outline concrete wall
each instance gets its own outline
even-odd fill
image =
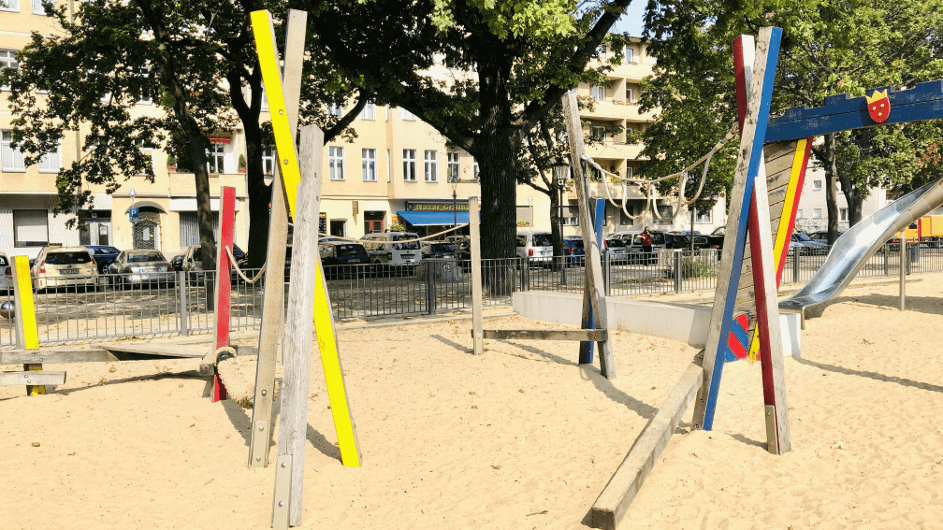
[[[625,299],[607,298],[607,307],[609,322],[608,328],[633,332],[676,340],[697,347],[705,346],[712,307],[680,304],[672,304]],[[582,294],[531,291],[513,293],[513,309],[523,317],[542,321],[581,325]],[[799,314],[783,312],[780,316],[782,330],[784,355],[799,357],[801,353],[801,335]]]

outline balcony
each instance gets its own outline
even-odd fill
[[[627,103],[623,100],[608,99],[603,101],[596,101],[595,108],[592,112],[585,110],[581,112],[581,116],[589,118],[622,119],[630,121],[652,121],[658,113],[656,109],[643,113],[639,112],[639,106],[634,103]]]

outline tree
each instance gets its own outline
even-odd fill
[[[103,185],[110,194],[118,188],[120,179],[142,174],[154,180],[150,157],[141,152],[142,147],[164,147],[180,160],[180,166],[194,173],[204,267],[215,268],[215,249],[206,153],[209,132],[230,129],[239,120],[245,130],[250,223],[249,246],[250,267],[260,267],[265,260],[269,215],[270,187],[264,184],[262,148],[272,144],[270,127],[260,123],[263,92],[249,19],[249,11],[271,7],[277,20],[285,20],[286,5],[255,0],[214,2],[202,0],[181,4],[164,0],[93,0],[79,4],[76,23],[61,8],[54,13],[63,30],[63,36],[34,36],[20,54],[21,68],[4,73],[11,88],[10,101],[15,117],[14,141],[27,153],[27,164],[35,163],[70,130],[83,131],[86,156],[61,171],[57,181],[59,196],[56,212],[68,214],[90,203],[90,191],[82,183]],[[343,117],[326,116],[321,101],[344,101],[352,95],[321,52],[308,58],[304,87],[306,98],[301,122],[322,124],[328,140],[342,133],[354,134],[347,128],[367,101],[361,92],[358,104]],[[140,116],[133,109],[140,99],[151,99],[168,114],[161,117]]]
[[[909,87],[918,82],[939,77],[941,66],[939,50],[940,4],[936,2],[885,3],[862,0],[821,0],[813,3],[778,0],[746,4],[729,0],[699,2],[680,0],[649,3],[646,36],[653,39],[649,49],[658,59],[658,75],[647,84],[648,93],[643,93],[643,105],[663,105],[665,111],[644,136],[651,158],[683,157],[708,150],[709,137],[698,140],[680,132],[715,127],[725,127],[736,117],[731,42],[740,33],[755,34],[762,25],[775,25],[784,29],[773,104],[773,113],[795,106],[821,106],[828,95],[847,93],[852,97],[863,96],[867,88],[883,86]],[[936,134],[937,129],[906,125],[871,128],[859,131],[828,135],[812,149],[826,169],[830,243],[837,235],[838,211],[834,194],[839,181],[849,204],[850,223],[860,220],[861,203],[875,183],[905,187],[916,173],[925,173],[926,148],[939,142],[939,137],[927,138],[926,133]],[[712,175],[712,180],[730,189],[732,166]]]
[[[503,258],[515,256],[516,182],[526,180],[521,163],[527,134],[558,105],[565,92],[596,73],[586,71],[586,65],[631,0],[616,0],[594,3],[521,0],[500,3],[424,1],[306,3],[307,9],[314,14],[309,50],[330,49],[336,66],[345,78],[357,79],[357,85],[375,94],[379,103],[403,107],[434,127],[452,143],[474,156],[479,163],[482,203],[482,253],[484,258]],[[609,37],[617,47],[625,42],[624,37]]]

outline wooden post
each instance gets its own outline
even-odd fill
[[[607,310],[600,255],[600,246],[595,236],[590,215],[585,178],[582,169],[582,157],[585,153],[582,126],[579,117],[575,90],[570,90],[562,98],[564,114],[570,148],[571,166],[578,198],[579,220],[586,256],[585,274],[592,280],[587,289],[591,292],[590,306],[594,316],[596,329],[605,329],[608,325]],[[600,354],[600,372],[609,379],[615,378],[616,374],[610,341],[598,341]],[[584,320],[589,317],[584,313]]]
[[[259,350],[252,415],[249,460],[250,467],[266,467],[270,443],[272,438],[273,402],[278,349],[283,317],[285,275],[284,270],[288,230],[288,210],[280,164],[275,164],[276,172],[272,185],[271,212],[266,261],[267,265],[263,298],[263,310],[259,341]],[[297,126],[307,12],[291,9],[289,13],[285,51],[284,90],[290,128],[293,132]],[[270,69],[274,65],[265,65]]]
[[[483,355],[483,316],[482,269],[480,245],[479,213],[478,196],[472,196],[468,199],[469,207],[470,246],[471,254],[472,278],[473,336],[473,354],[478,355]],[[525,267],[528,266],[525,260]]]
[[[23,350],[38,350],[38,330],[28,256],[14,256],[11,263],[14,280],[15,309],[17,348]],[[45,385],[26,385],[27,396],[45,395],[47,390]],[[28,363],[23,365],[25,371],[42,371],[42,364],[36,363]]]
[[[900,311],[906,311],[906,266],[905,262],[906,256],[906,227],[900,232],[900,257],[899,261],[900,265],[899,274],[899,307]]]
[[[769,109],[778,57],[781,29],[765,27],[760,30],[750,90],[752,94],[748,101],[744,130],[741,141],[736,172],[720,267],[703,362],[704,380],[696,401],[693,422],[696,428],[711,430],[723,365],[723,355],[730,332],[743,258],[751,200],[753,194],[755,178],[762,163],[762,149],[769,117]]]
[[[222,348],[229,346],[230,309],[231,303],[231,279],[232,263],[226,249],[232,250],[234,237],[235,187],[223,187],[220,194],[219,231],[217,246],[217,275],[215,285],[214,335],[215,339],[209,356],[204,358],[203,364],[210,360],[214,365],[214,390],[213,401],[217,402],[226,398],[226,390],[215,369],[216,353]]]

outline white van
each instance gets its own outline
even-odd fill
[[[371,262],[382,267],[393,267],[418,266],[422,260],[422,253],[420,243],[416,241],[419,237],[416,233],[406,232],[384,232],[365,235],[360,241],[370,256]],[[405,241],[400,243],[397,241]]]
[[[532,263],[532,267],[543,263],[550,267],[553,254],[553,246],[551,232],[540,232],[526,231],[524,232],[518,232],[516,239],[516,256],[519,258],[541,258],[538,263]]]

